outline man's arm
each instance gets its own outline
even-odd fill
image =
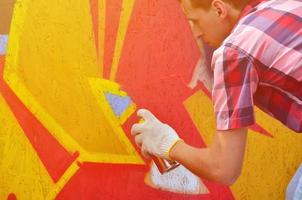
[[[231,185],[237,179],[241,172],[242,165],[244,156],[247,137],[247,128],[239,128],[241,129],[236,129],[224,131],[217,131],[213,142],[211,146],[207,148],[196,148],[189,145],[182,141],[177,142],[174,147],[170,151],[170,158],[177,161],[183,165],[191,171],[200,177],[227,185]]]
[[[136,144],[140,147],[143,155],[151,154],[163,158],[177,161],[194,173],[202,178],[228,185],[232,184],[240,174],[244,155],[246,142],[247,128],[243,128],[224,131],[217,131],[212,145],[208,148],[196,148],[187,144],[180,139],[174,129],[168,125],[161,122],[149,111],[145,109],[141,109],[136,113],[143,119],[143,123],[137,123],[132,126],[131,132],[135,139]]]

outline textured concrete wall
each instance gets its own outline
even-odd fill
[[[302,138],[257,109],[257,125],[251,127],[243,172],[237,183],[229,188],[200,179],[182,167],[161,177],[152,162],[141,157],[129,133],[131,125],[139,119],[135,115],[136,109],[144,107],[149,108],[162,120],[172,125],[187,142],[195,146],[204,147],[210,144],[214,130],[213,108],[207,91],[201,82],[192,89],[186,86],[191,82],[194,69],[200,54],[189,27],[176,0],[99,0],[51,1],[23,0],[13,1],[3,0],[0,4],[1,17],[0,47],[2,51],[0,58],[1,73],[0,80],[0,163],[0,199],[169,199],[283,199],[286,186],[302,160]]]

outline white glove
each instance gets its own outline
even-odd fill
[[[135,137],[135,141],[137,145],[141,148],[141,151],[144,156],[148,157],[148,154],[151,154],[161,158],[164,158],[170,160],[169,155],[170,150],[172,149],[177,142],[181,140],[173,128],[168,125],[163,123],[156,118],[149,110],[144,109],[140,109],[137,113],[138,116],[142,117],[144,123],[137,123],[132,126],[131,133]]]

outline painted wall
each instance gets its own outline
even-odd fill
[[[302,160],[302,138],[257,109],[257,125],[251,127],[242,176],[232,187],[226,187],[200,179],[182,167],[164,176],[160,176],[153,163],[143,158],[134,144],[129,132],[131,125],[139,120],[135,115],[136,109],[145,107],[151,109],[160,119],[173,126],[185,141],[195,146],[204,147],[210,144],[214,133],[214,118],[209,93],[201,82],[192,90],[187,86],[190,81],[200,53],[180,7],[176,0],[78,0],[72,1],[0,0],[0,65],[1,69],[0,84],[0,166],[0,199],[121,199],[173,199],[177,200],[190,199],[284,199],[284,191],[292,175]]]

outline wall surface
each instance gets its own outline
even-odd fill
[[[184,140],[197,147],[205,147],[211,143],[214,131],[214,117],[209,92],[200,81],[192,90],[188,86],[200,54],[188,24],[177,1],[173,0],[81,0],[68,1],[54,0],[49,1],[37,0],[1,0],[0,5],[0,184],[0,199],[18,199],[22,200],[43,199],[125,199],[150,200],[234,199],[246,200],[263,199],[283,199],[286,186],[302,160],[302,136],[292,132],[277,121],[257,109],[257,124],[250,129],[243,171],[238,181],[230,188],[199,179],[182,166],[166,175],[160,175],[153,163],[141,156],[129,132],[132,124],[138,121],[135,111],[140,108],[148,108],[163,121],[173,126]]]

